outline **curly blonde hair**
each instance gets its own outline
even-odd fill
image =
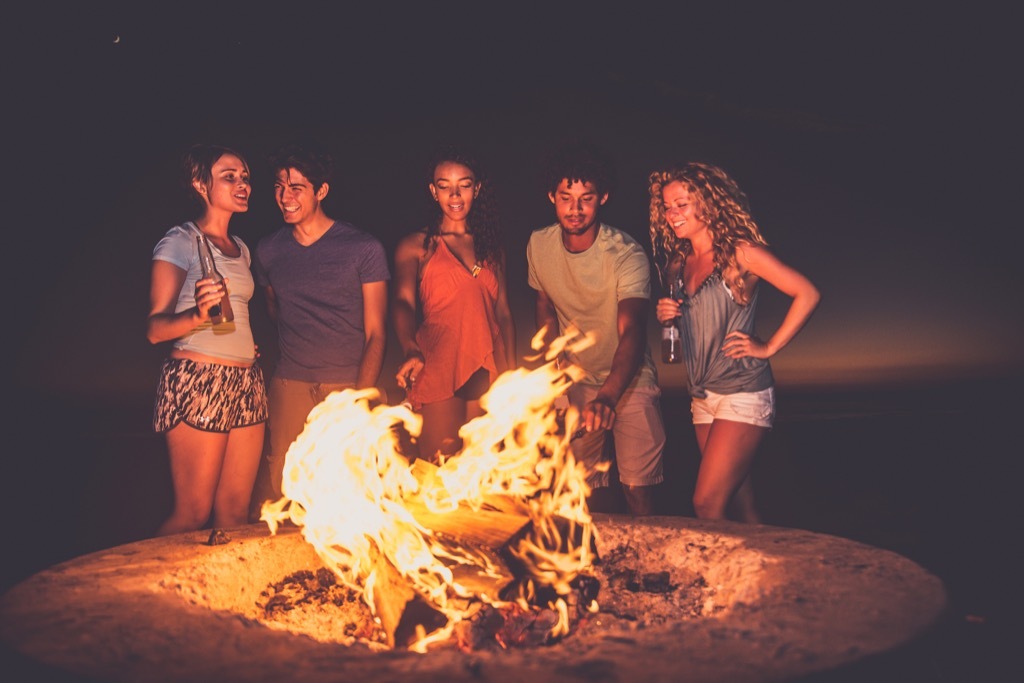
[[[653,258],[664,288],[668,285],[666,275],[671,264],[680,263],[693,251],[689,240],[677,238],[665,217],[662,195],[663,187],[675,182],[682,182],[695,199],[697,215],[707,224],[712,236],[715,268],[722,275],[737,301],[747,304],[756,278],[737,263],[736,250],[738,245],[744,243],[768,246],[750,212],[747,196],[724,170],[715,166],[698,162],[690,162],[670,169],[652,172],[649,177],[650,209],[650,232]]]

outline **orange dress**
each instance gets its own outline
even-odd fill
[[[475,276],[451,251],[443,239],[438,238],[435,252],[425,265],[419,287],[419,294],[424,320],[415,335],[426,364],[408,394],[408,398],[414,407],[451,398],[460,387],[480,368],[487,369],[491,383],[506,368],[504,343],[496,317],[499,283],[491,267],[481,267]]]

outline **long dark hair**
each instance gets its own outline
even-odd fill
[[[465,166],[471,170],[480,186],[479,192],[473,200],[471,212],[468,218],[468,228],[473,237],[474,249],[476,258],[480,263],[500,264],[502,260],[503,250],[496,198],[492,182],[473,154],[467,150],[453,145],[445,145],[434,150],[429,158],[426,172],[429,182],[433,184],[435,170],[440,163],[451,162]],[[432,204],[433,217],[427,222],[424,248],[429,249],[434,238],[439,235],[443,214],[438,203],[435,200]]]

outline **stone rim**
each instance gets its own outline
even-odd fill
[[[0,638],[28,657],[62,669],[109,681],[247,681],[394,680],[412,674],[420,681],[526,681],[542,683],[592,677],[597,670],[605,680],[673,681],[685,674],[686,680],[754,682],[787,679],[838,668],[903,645],[935,624],[947,607],[947,594],[941,580],[903,556],[842,538],[802,530],[675,517],[634,518],[595,514],[601,550],[618,543],[639,544],[651,556],[678,542],[702,550],[683,559],[705,562],[730,595],[730,608],[720,617],[682,621],[614,637],[570,638],[546,648],[465,654],[447,649],[422,655],[403,651],[380,653],[358,645],[352,647],[269,629],[232,613],[189,604],[179,593],[158,588],[178,571],[203,562],[237,563],[240,571],[253,571],[238,559],[243,548],[271,547],[297,530],[287,530],[276,540],[262,524],[228,530],[231,544],[206,546],[207,531],[141,541],[85,555],[37,573],[11,589],[0,600]],[[254,595],[263,587],[253,582]]]

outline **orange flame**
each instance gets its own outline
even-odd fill
[[[311,411],[304,430],[286,453],[282,499],[264,504],[261,517],[274,533],[285,518],[301,528],[304,537],[343,583],[360,592],[373,610],[373,590],[379,578],[373,558],[382,554],[420,596],[447,618],[447,625],[430,634],[423,633],[413,648],[424,652],[429,644],[448,638],[454,625],[465,616],[466,598],[499,605],[498,595],[475,595],[455,579],[450,564],[474,564],[479,572],[494,573],[481,554],[442,539],[418,522],[407,505],[415,501],[438,515],[453,512],[461,506],[477,511],[499,495],[531,520],[526,535],[508,550],[527,571],[515,602],[527,610],[542,587],[558,596],[547,605],[562,616],[550,633],[554,638],[568,632],[569,623],[565,599],[576,576],[587,572],[593,563],[594,531],[586,502],[589,490],[583,465],[575,462],[565,430],[560,430],[553,403],[578,376],[577,368],[559,369],[553,358],[567,347],[563,337],[547,353],[548,362],[533,371],[520,369],[500,375],[480,403],[487,412],[459,430],[465,446],[459,454],[442,463],[433,477],[417,479],[409,462],[398,449],[397,428],[403,428],[416,438],[423,419],[404,406],[373,405],[379,394],[375,389],[334,392]],[[567,424],[574,424],[578,416],[573,412],[565,417]]]

